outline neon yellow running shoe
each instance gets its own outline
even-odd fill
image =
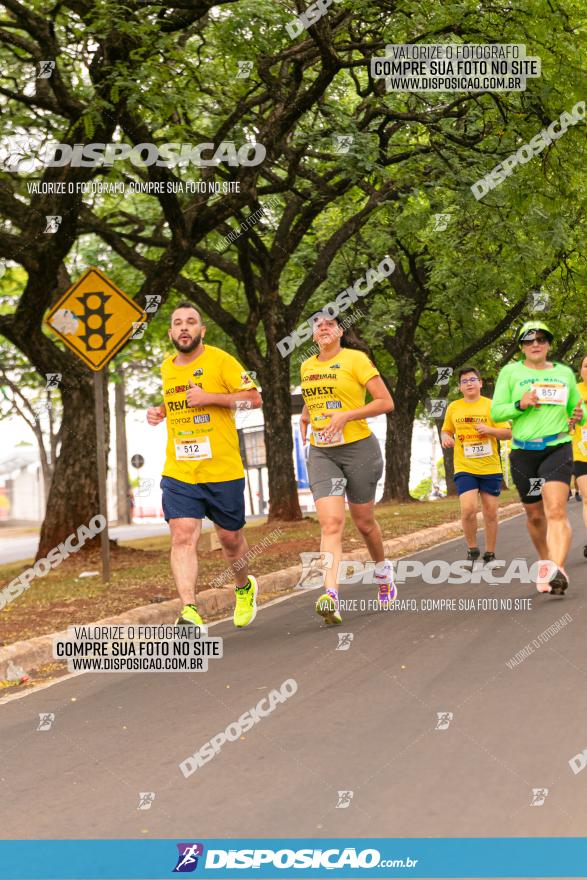
[[[257,606],[256,601],[258,590],[258,585],[256,579],[251,575],[249,575],[247,585],[242,588],[235,588],[236,601],[233,618],[234,625],[239,628],[248,626],[255,618],[257,611]]]
[[[328,591],[321,595],[317,601],[315,607],[316,612],[322,617],[327,625],[338,625],[342,623],[342,618],[338,609],[338,594],[334,591]]]
[[[176,625],[183,624],[192,624],[196,626],[203,626],[203,621],[197,610],[196,604],[189,604],[184,606],[177,620],[175,621]]]

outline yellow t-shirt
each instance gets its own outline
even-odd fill
[[[575,461],[587,462],[587,422],[584,426],[576,425],[572,435],[573,445],[573,457]],[[587,384],[581,382],[577,384],[577,388],[583,399],[587,404]]]
[[[239,448],[234,409],[219,406],[189,407],[185,396],[191,382],[209,393],[232,393],[256,388],[255,383],[234,357],[218,348],[205,344],[203,353],[186,366],[174,364],[175,354],[165,360],[161,367],[168,437],[164,475],[190,484],[219,482],[243,478],[244,470]]]
[[[335,413],[359,408],[365,404],[366,390],[365,386],[370,379],[379,375],[378,370],[364,353],[354,349],[342,348],[336,356],[327,361],[320,361],[316,355],[304,361],[301,366],[301,388],[304,401],[308,409],[312,429],[311,444],[317,446],[336,446],[361,440],[371,435],[366,419],[352,420],[345,425],[342,434],[337,435],[332,443],[325,443],[321,433]]]
[[[500,474],[502,471],[497,438],[492,436],[479,434],[474,426],[479,422],[494,428],[510,428],[509,422],[496,423],[491,419],[491,400],[481,395],[478,400],[470,402],[462,398],[452,402],[447,408],[442,430],[453,434],[455,439],[454,454],[454,473],[464,472],[480,475]]]

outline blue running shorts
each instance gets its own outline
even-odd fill
[[[466,492],[474,489],[495,496],[499,496],[502,488],[503,475],[501,473],[485,475],[477,475],[466,472],[459,472],[454,475],[454,480],[457,490],[459,496]]]
[[[169,477],[163,476],[161,482],[163,511],[166,521],[176,518],[187,518],[202,519],[206,517],[222,528],[231,531],[238,531],[245,526],[245,502],[244,498],[245,478],[226,481],[197,484],[191,484]]]

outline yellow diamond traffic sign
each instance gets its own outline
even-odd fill
[[[108,363],[145,319],[145,312],[98,269],[90,268],[81,277],[60,299],[52,308],[46,318],[47,325],[92,370],[99,371]]]

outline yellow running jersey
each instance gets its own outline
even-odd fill
[[[190,484],[219,482],[243,478],[244,470],[239,448],[234,409],[218,406],[191,407],[187,405],[186,393],[192,383],[210,393],[232,393],[256,388],[255,383],[234,357],[218,348],[205,344],[203,353],[189,364],[181,366],[174,363],[175,353],[165,360],[161,368],[168,437],[164,475]]]
[[[335,436],[334,441],[327,443],[323,437],[322,432],[334,414],[362,407],[365,403],[366,391],[365,387],[369,380],[379,375],[378,370],[364,353],[354,349],[342,348],[336,356],[327,361],[323,361],[314,356],[304,361],[301,366],[301,388],[304,401],[308,409],[312,429],[311,444],[320,447],[340,445],[360,440],[372,435],[366,419],[352,420],[345,425],[342,434]]]
[[[464,472],[480,475],[498,474],[502,471],[497,438],[492,436],[479,434],[476,429],[476,424],[483,423],[493,428],[510,428],[509,422],[496,423],[491,419],[491,400],[481,395],[478,400],[470,402],[461,399],[451,402],[447,408],[442,430],[453,434],[455,439],[454,454],[454,473]]]
[[[573,446],[573,457],[575,461],[587,462],[587,424],[583,426],[577,424],[572,434]],[[587,385],[583,382],[577,383],[577,388],[583,400],[587,403]]]

